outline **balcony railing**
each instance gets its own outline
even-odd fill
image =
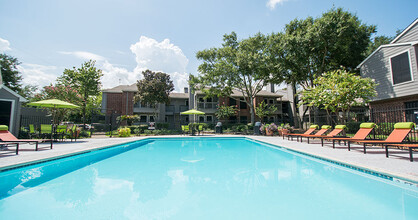
[[[175,106],[173,105],[167,105],[165,109],[166,112],[174,112],[175,110]]]
[[[197,105],[198,108],[201,109],[216,109],[218,104],[218,102],[198,102]]]
[[[183,112],[189,110],[189,106],[187,105],[180,105],[179,108],[180,112]]]

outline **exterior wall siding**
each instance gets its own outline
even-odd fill
[[[416,41],[418,40],[418,23],[417,23],[412,27],[402,36],[394,42],[392,43],[402,43]]]
[[[14,95],[13,94],[8,92],[6,89],[0,88],[0,99],[4,101],[12,101],[12,109],[11,116],[12,120],[10,126],[9,125],[9,130],[13,135],[18,136],[19,131],[20,119],[20,113],[21,103],[19,102],[19,98]]]
[[[388,47],[382,48],[378,51],[363,64],[360,69],[362,77],[369,77],[375,80],[378,84],[376,88],[377,96],[371,101],[376,101],[388,99],[413,95],[418,93],[418,76],[417,59],[416,54],[415,47],[411,46],[399,46],[395,47]],[[402,83],[393,85],[390,61],[390,57],[401,53],[409,50],[409,55],[412,72],[412,81]]]

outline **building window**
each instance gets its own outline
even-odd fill
[[[202,123],[204,122],[204,116],[199,116],[199,122]]]
[[[154,116],[149,116],[149,121],[151,122],[155,122]]]
[[[247,120],[248,120],[247,116],[240,116],[240,123],[247,124],[248,123]]]
[[[247,109],[247,104],[242,97],[240,100],[240,109]]]
[[[141,115],[140,118],[140,122],[146,122],[147,120],[147,116],[143,115]]]
[[[185,103],[186,106],[189,106],[189,100],[186,100]]]
[[[229,98],[229,106],[233,106],[236,105],[236,100],[232,98]]]
[[[403,53],[390,58],[391,67],[392,73],[393,85],[409,81],[412,81],[410,64],[409,57],[409,52],[405,52]]]
[[[212,120],[212,116],[208,116],[210,115],[206,116],[207,123],[208,122],[212,122],[213,118]]]

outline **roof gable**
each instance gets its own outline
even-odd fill
[[[418,28],[418,18],[417,18],[406,28],[394,39],[389,43],[392,44],[393,44],[401,40],[410,30],[414,28]]]

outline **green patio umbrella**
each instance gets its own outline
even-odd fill
[[[57,99],[47,99],[49,100],[45,100],[29,103],[28,104],[29,106],[33,106],[47,108],[51,108],[53,109],[52,114],[52,119],[53,117],[52,124],[53,128],[51,130],[51,137],[52,139],[52,134],[54,130],[54,126],[56,111],[56,109],[61,108],[78,108],[80,107],[71,103],[67,102]]]
[[[201,111],[199,111],[195,109],[190,109],[192,110],[188,110],[180,113],[182,115],[194,115],[194,122],[196,121],[195,119],[195,115],[204,115],[205,113]],[[194,135],[194,129],[192,126],[192,135]]]
[[[201,111],[199,111],[195,109],[190,109],[192,110],[188,110],[180,113],[180,114],[185,115],[204,115],[205,113]]]
[[[49,108],[79,108],[79,106],[73,104],[68,102],[63,101],[56,99],[47,99],[49,100],[44,100],[30,103],[27,105],[33,106]]]

